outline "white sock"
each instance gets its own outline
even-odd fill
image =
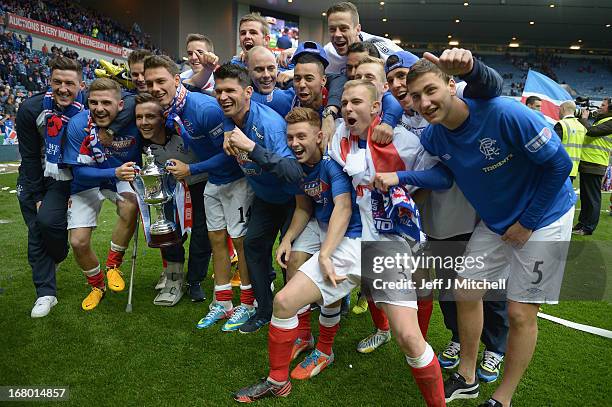
[[[341,314],[341,305],[336,307],[320,307],[319,323],[323,326],[327,327],[331,327],[336,325],[340,322]]]
[[[127,249],[127,247],[125,247],[118,245],[111,241],[110,244],[110,249],[116,252],[120,252],[124,253]]]
[[[271,325],[281,329],[296,329],[298,326],[298,319],[297,315],[294,316],[287,319],[283,319],[276,317],[273,315],[271,319]]]
[[[422,368],[430,364],[435,356],[435,354],[431,346],[426,342],[426,347],[424,353],[416,358],[412,358],[407,355],[405,355],[407,363],[414,368]]]

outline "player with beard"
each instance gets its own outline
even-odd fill
[[[319,114],[311,109],[297,106],[286,116],[287,126],[287,142],[294,152],[305,174],[304,179],[300,182],[296,197],[296,208],[289,228],[277,252],[277,259],[282,266],[283,259],[291,250],[291,241],[302,232],[313,214],[319,234],[318,249],[313,257],[303,265],[275,297],[273,313],[268,340],[270,368],[268,377],[257,383],[239,390],[233,397],[240,402],[253,402],[265,397],[287,397],[291,390],[289,371],[293,345],[299,334],[297,311],[315,301],[322,304],[319,320],[320,334],[316,349],[291,372],[291,378],[300,380],[311,379],[334,361],[333,340],[339,328],[341,300],[360,282],[360,245],[361,223],[353,189],[349,178],[338,164],[322,153],[322,137]]]
[[[510,407],[512,397],[533,355],[537,338],[537,314],[541,303],[557,304],[559,296],[571,231],[576,198],[568,176],[572,167],[572,162],[549,124],[542,117],[516,101],[500,97],[484,101],[456,97],[455,81],[430,61],[422,58],[410,68],[406,81],[415,108],[430,124],[420,138],[425,149],[441,158],[452,172],[458,185],[481,218],[469,242],[466,257],[484,256],[484,267],[469,267],[458,277],[458,281],[507,280],[508,314],[510,325],[503,381],[483,407]],[[446,400],[478,397],[479,386],[475,372],[479,340],[482,330],[482,297],[486,290],[455,287],[461,346],[459,369],[445,383]],[[398,174],[376,174],[375,184],[382,188],[396,184]],[[412,170],[401,174],[402,182],[419,185]]]
[[[294,205],[293,196],[284,190],[284,185],[296,183],[302,176],[302,169],[287,146],[285,121],[272,109],[251,100],[253,90],[246,69],[231,63],[221,66],[215,73],[215,91],[218,102],[225,116],[224,125],[225,134],[224,149],[230,155],[235,156],[255,194],[250,216],[250,222],[244,243],[246,258],[259,310],[240,329],[241,333],[255,332],[270,321],[272,314],[272,297],[271,284],[275,277],[272,267],[272,248],[279,230],[285,230],[293,212]]]
[[[82,68],[79,62],[59,55],[50,62],[51,73],[49,90],[27,99],[20,107],[17,114],[17,135],[21,160],[17,185],[17,194],[21,211],[28,230],[28,260],[32,270],[32,277],[36,291],[37,299],[31,311],[31,318],[45,317],[57,303],[56,274],[57,267],[68,255],[68,239],[66,214],[70,190],[71,172],[66,168],[62,168],[62,149],[69,120],[83,110],[85,101],[84,89],[85,85],[82,79]]]
[[[83,271],[92,290],[82,303],[82,308],[87,311],[94,309],[105,295],[106,287],[98,259],[91,246],[91,238],[105,197],[116,204],[118,217],[112,236],[109,253],[106,261],[108,285],[111,290],[118,292],[123,290],[125,286],[120,269],[125,251],[134,232],[138,210],[135,194],[128,182],[134,179],[134,165],[140,162],[140,144],[137,130],[133,122],[112,136],[100,134],[99,129],[109,127],[115,120],[120,110],[124,108],[120,85],[107,77],[94,80],[89,88],[88,109],[73,117],[68,126],[64,159],[64,163],[71,166],[74,178],[71,187],[70,203],[67,214],[70,239],[76,261]]]
[[[432,255],[457,257],[462,255],[477,222],[477,214],[455,183],[448,191],[432,191],[421,207],[424,230],[430,241],[441,242],[431,245]],[[463,81],[457,84],[457,94],[475,98],[488,99],[500,95],[502,79],[496,72],[471,56],[471,51],[460,49],[452,49],[443,51],[439,59],[428,53],[426,55],[445,71],[454,74]],[[483,382],[492,382],[497,380],[506,349],[508,328],[507,305],[506,301],[491,298],[483,303],[484,323],[482,338],[485,348],[481,362],[476,373]],[[412,100],[409,96],[406,84],[406,77],[410,68],[419,58],[404,50],[390,56],[385,67],[393,95],[399,100],[404,109],[401,125],[419,136],[428,125],[427,121],[412,108]],[[452,290],[446,289],[445,283],[439,294],[439,303],[444,319],[445,326],[452,334],[451,340],[443,352],[438,355],[441,366],[446,369],[454,369],[459,363],[459,355],[460,349],[456,307]],[[451,269],[436,267],[436,276],[447,281],[456,279],[456,272]]]

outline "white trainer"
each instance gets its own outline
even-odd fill
[[[54,296],[44,296],[38,298],[35,303],[32,309],[31,314],[31,318],[39,318],[44,317],[49,314],[51,308],[57,304],[57,298]]]

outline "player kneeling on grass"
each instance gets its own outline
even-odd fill
[[[89,109],[78,114],[71,120],[67,131],[68,141],[66,146],[64,162],[72,167],[73,179],[67,217],[70,234],[70,242],[77,262],[93,289],[82,303],[82,309],[93,310],[104,296],[106,288],[98,259],[91,246],[91,238],[105,197],[116,204],[118,217],[112,236],[111,244],[106,263],[108,286],[113,291],[120,292],[126,287],[120,269],[124,253],[135,230],[138,209],[135,194],[128,182],[134,179],[134,164],[140,163],[140,147],[138,131],[133,122],[126,126],[116,134],[111,135],[107,132],[101,135],[100,130],[108,127],[116,118],[124,103],[121,98],[121,89],[119,83],[107,78],[100,78],[92,82],[89,89],[88,103]]]
[[[307,261],[274,298],[273,313],[269,334],[269,351],[270,371],[267,378],[253,385],[239,390],[233,397],[240,402],[252,402],[265,397],[287,397],[290,392],[289,369],[294,343],[298,336],[298,310],[314,302],[322,303],[320,318],[320,336],[316,347],[307,358],[290,373],[293,379],[310,379],[334,361],[332,345],[339,326],[341,300],[355,287],[360,284],[360,247],[361,223],[350,178],[343,172],[341,167],[327,156],[322,155],[320,145],[322,138],[319,114],[310,108],[293,108],[286,117],[287,124],[287,142],[304,170],[305,178],[300,184],[300,194],[296,196],[296,207],[291,224],[277,254],[279,263],[284,263],[282,256],[291,253],[291,238],[303,232],[313,212],[320,230],[321,249]]]
[[[430,61],[422,59],[412,66],[406,78],[406,83],[415,108],[431,125],[421,134],[421,143],[427,151],[441,158],[454,175],[457,184],[481,218],[468,244],[464,258],[484,257],[484,267],[469,267],[457,277],[459,282],[474,282],[507,280],[508,313],[510,326],[504,376],[500,385],[483,407],[509,407],[515,390],[533,355],[537,338],[537,314],[539,304],[558,302],[569,243],[576,197],[568,177],[573,165],[558,137],[553,137],[553,129],[542,116],[513,100],[501,97],[483,101],[457,97],[455,81]],[[445,383],[446,400],[478,397],[479,387],[475,372],[479,342],[483,324],[482,297],[487,290],[455,287],[461,347],[459,369]],[[376,184],[384,188],[397,182],[397,174],[377,174]],[[416,186],[419,182],[407,171],[401,177]]]

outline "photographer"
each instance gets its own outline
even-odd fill
[[[602,179],[606,171],[612,146],[612,112],[610,112],[610,97],[603,100],[594,117],[595,121],[592,126],[588,124],[589,109],[582,109],[580,122],[584,125],[587,130],[582,149],[581,159],[579,165],[581,210],[578,223],[573,229],[573,233],[579,235],[591,235],[598,224],[601,206],[601,189]]]

